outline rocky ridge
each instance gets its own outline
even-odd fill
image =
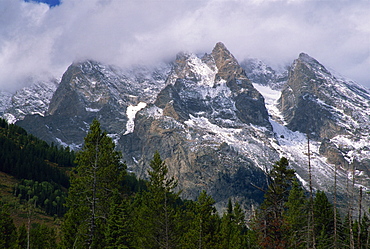
[[[153,101],[156,94],[163,86],[169,70],[167,65],[153,69],[142,67],[132,68],[124,70],[111,66],[103,65],[94,61],[74,62],[64,74],[58,87],[54,93],[44,117],[39,115],[29,115],[17,123],[46,141],[64,145],[68,145],[74,148],[79,148],[88,129],[88,127],[94,118],[101,120],[102,126],[116,139],[115,134],[124,134],[127,130],[127,125],[130,121],[127,112],[131,110],[133,106]]]
[[[290,71],[289,79],[283,88],[279,102],[279,106],[285,121],[287,127],[293,131],[310,134],[311,138],[321,141],[320,153],[328,158],[331,163],[335,162],[344,168],[348,168],[351,163],[357,164],[362,164],[363,169],[369,166],[368,161],[370,154],[369,148],[370,142],[368,135],[370,131],[370,94],[368,90],[352,81],[344,79],[328,70],[320,63],[307,55],[302,53],[297,60],[294,61]]]
[[[229,197],[243,203],[247,208],[261,200],[262,193],[251,185],[265,186],[265,172],[281,156],[286,156],[303,184],[307,184],[308,175],[307,162],[307,133],[310,137],[311,159],[314,187],[330,193],[333,189],[335,166],[338,170],[338,191],[342,198],[346,198],[347,184],[354,171],[358,186],[369,186],[369,116],[370,94],[368,90],[335,74],[306,54],[300,54],[286,73],[279,73],[257,60],[246,60],[240,64],[222,43],[217,43],[211,53],[200,56],[181,52],[172,64],[155,68],[135,67],[125,70],[91,61],[75,63],[68,68],[43,115],[29,115],[17,123],[32,133],[50,142],[55,142],[77,148],[82,142],[92,118],[98,118],[122,151],[130,170],[145,178],[148,163],[157,149],[169,167],[169,172],[179,180],[180,187],[184,189],[183,196],[187,198],[195,198],[203,188],[216,199],[219,207],[224,206]]]
[[[36,115],[44,116],[48,108],[51,99],[58,86],[58,81],[55,79],[51,79],[47,81],[30,80],[34,83],[17,91],[13,94],[4,92],[0,98],[2,110],[0,112],[4,118],[8,119],[8,122],[13,123],[18,120],[22,120],[27,115]]]

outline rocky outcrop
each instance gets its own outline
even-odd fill
[[[213,123],[220,124],[227,119],[247,124],[252,124],[265,127],[271,130],[271,126],[268,120],[268,114],[265,105],[263,96],[255,89],[242,68],[234,57],[222,43],[217,43],[211,54],[206,54],[201,58],[196,57],[195,55],[182,53],[178,55],[172,73],[167,81],[167,87],[159,94],[155,103],[158,107],[162,108],[170,102],[172,107],[180,121],[184,121],[189,119],[189,115],[196,116],[205,116]]]
[[[115,134],[119,137],[125,133],[128,120],[127,109],[128,106],[135,106],[142,102],[151,102],[158,93],[164,86],[168,71],[168,67],[160,68],[138,68],[123,70],[110,66],[100,64],[93,61],[86,61],[72,64],[64,74],[59,85],[50,101],[49,107],[46,113],[45,117],[37,116],[26,116],[24,120],[19,121],[18,124],[33,134],[42,138],[49,142],[54,142],[60,144],[78,146],[82,144],[90,123],[95,117],[100,121],[103,128],[110,134]]]
[[[368,173],[369,169],[368,159],[370,156],[369,144],[370,118],[370,92],[363,87],[328,70],[316,60],[306,54],[301,53],[296,61],[295,60],[291,67],[288,80],[282,91],[279,101],[279,107],[284,117],[287,127],[292,130],[308,134],[313,141],[318,144],[318,154],[325,159],[328,164],[324,170],[332,170],[336,167],[344,171],[353,170],[357,171],[356,180],[365,186],[369,183]],[[326,184],[321,180],[320,185]]]
[[[120,149],[123,151],[124,159],[129,167],[129,170],[135,172],[140,178],[147,178],[147,171],[149,168],[149,162],[156,150],[159,152],[169,169],[169,174],[177,179],[179,184],[179,189],[182,189],[182,197],[190,199],[195,199],[203,189],[213,196],[217,203],[217,207],[221,209],[225,207],[229,198],[237,200],[247,207],[259,203],[262,199],[263,193],[251,185],[251,183],[261,187],[265,187],[265,177],[264,173],[260,168],[256,167],[255,163],[246,156],[242,154],[226,143],[218,143],[213,140],[212,136],[217,136],[217,134],[210,131],[189,127],[172,116],[165,115],[165,110],[153,105],[144,109],[137,113],[135,121],[135,128],[134,132],[122,137],[119,142]],[[200,138],[209,136],[209,139],[205,140]]]
[[[349,165],[348,161],[346,161],[342,153],[337,147],[336,145],[329,141],[331,140],[327,139],[324,139],[321,143],[319,150],[319,153],[324,156],[326,157],[328,162],[334,165],[336,165],[345,169],[349,169]]]
[[[238,118],[244,123],[248,123],[271,128],[268,118],[268,114],[265,105],[263,96],[254,88],[250,80],[248,79],[244,70],[237,61],[222,43],[217,43],[215,47],[212,51],[212,56],[214,59],[218,71],[216,75],[216,79],[220,78],[226,81],[226,85],[229,87],[233,94]]]
[[[241,67],[245,70],[247,77],[254,83],[265,86],[269,86],[272,89],[280,91],[286,82],[288,78],[288,69],[282,69],[278,71],[269,66],[262,61],[261,60],[249,58],[244,60],[240,63]]]
[[[345,129],[339,125],[337,121],[341,114],[334,109],[330,98],[331,90],[328,86],[327,78],[332,75],[319,62],[305,54],[302,53],[297,60],[295,60],[289,72],[288,80],[282,91],[281,97],[279,100],[279,106],[289,129],[309,134],[314,138],[331,138],[337,135],[346,133]]]
[[[262,169],[250,158],[255,151],[248,154],[241,153],[241,149],[244,145],[234,145],[230,142],[240,136],[245,136],[245,146],[255,143],[253,137],[256,131],[249,125],[262,126],[261,136],[265,136],[264,131],[272,129],[270,124],[262,95],[255,89],[234,57],[222,43],[217,43],[211,54],[200,57],[193,54],[182,53],[177,56],[173,69],[167,80],[167,85],[158,95],[154,105],[149,105],[136,114],[134,132],[124,136],[118,141],[130,170],[137,173],[141,177],[146,178],[149,162],[155,151],[159,152],[169,168],[169,173],[179,180],[179,187],[183,190],[182,196],[186,198],[195,199],[202,190],[206,190],[217,202],[219,207],[224,207],[230,197],[248,206],[258,203],[264,194],[250,183],[263,187],[265,183],[265,176]],[[273,161],[278,159],[278,154],[272,149],[266,147],[261,143],[266,153],[266,161]],[[254,149],[254,144],[249,147]]]
[[[122,151],[129,170],[136,173],[139,177],[146,178],[149,164],[155,151],[159,152],[169,168],[169,174],[177,178],[184,197],[195,199],[201,190],[205,190],[216,199],[218,207],[225,207],[228,199],[237,200],[246,207],[260,201],[263,193],[255,188],[252,183],[263,188],[266,181],[264,172],[268,171],[270,166],[282,156],[287,156],[303,183],[308,180],[307,163],[307,139],[305,134],[309,133],[311,138],[313,183],[315,188],[329,191],[333,185],[334,165],[341,165],[341,171],[338,175],[338,191],[345,192],[347,176],[344,171],[353,167],[359,172],[356,180],[362,179],[365,186],[368,180],[369,168],[370,94],[367,90],[354,83],[336,76],[314,59],[302,53],[290,68],[288,77],[279,74],[261,64],[241,66],[223,43],[217,43],[212,52],[202,56],[186,53],[177,54],[176,61],[163,67],[153,68],[137,67],[122,69],[92,61],[73,63],[65,73],[50,102],[48,110],[41,115],[29,115],[17,123],[35,135],[47,141],[70,146],[76,149],[80,146],[93,118],[99,119],[103,127],[116,142],[117,148]],[[276,107],[278,91],[286,80],[279,102],[280,113]],[[262,85],[252,84],[247,74],[252,75],[254,83],[258,80],[263,81]],[[261,93],[265,94],[270,117],[265,105],[265,100]],[[268,70],[266,78],[260,70]]]
[[[38,115],[43,116],[46,114],[49,104],[54,93],[58,86],[58,81],[52,78],[46,81],[39,80],[30,78],[30,82],[34,82],[29,86],[25,87],[17,91],[13,94],[7,94],[6,103],[0,103],[0,104],[3,109],[0,108],[0,112],[4,118],[8,120],[8,122],[14,123],[18,120],[22,120],[26,115]],[[5,99],[0,96],[0,99]]]

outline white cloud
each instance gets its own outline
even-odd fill
[[[20,0],[0,0],[0,89],[14,90],[28,83],[23,80],[31,74],[44,75],[53,74],[59,77],[69,64],[76,60],[89,58],[122,66],[132,63],[154,63],[163,59],[173,59],[177,52],[184,50],[199,52],[210,52],[216,42],[222,41],[239,60],[247,56],[256,57],[267,60],[274,64],[292,62],[300,52],[306,52],[327,66],[360,83],[370,87],[370,14],[370,2],[365,0],[353,1],[339,1],[297,0],[293,1],[259,0],[250,1],[236,0],[206,0],[202,1],[186,0],[173,1],[169,0],[64,0],[61,5],[49,9],[46,4],[26,3]]]

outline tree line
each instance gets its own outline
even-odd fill
[[[44,224],[33,223],[31,227],[28,229],[25,224],[22,225],[17,229],[10,215],[10,211],[8,206],[0,206],[0,248],[8,249],[39,248],[57,248],[57,237],[55,229],[50,228]]]
[[[30,179],[40,181],[40,182],[45,181],[54,182],[66,188],[69,186],[69,179],[61,167],[75,167],[74,160],[75,156],[73,151],[68,148],[57,147],[54,144],[50,145],[34,136],[29,134],[22,128],[16,125],[7,123],[4,119],[0,119],[0,171],[7,173],[19,179]]]
[[[337,217],[335,226],[334,216],[340,216],[323,191],[319,191],[311,198],[296,179],[294,170],[289,168],[288,160],[284,157],[275,163],[268,175],[268,187],[265,191],[264,200],[253,216],[252,220],[247,223],[243,208],[237,203],[229,202],[225,212],[219,215],[214,206],[215,201],[203,190],[195,201],[181,199],[176,180],[168,175],[168,168],[157,152],[153,155],[148,172],[149,178],[144,189],[128,195],[119,183],[122,179],[126,166],[120,162],[121,155],[114,150],[114,144],[101,130],[98,122],[94,121],[86,138],[84,148],[77,155],[77,171],[71,180],[71,186],[67,200],[68,211],[62,229],[64,233],[61,248],[216,248],[352,248],[369,248],[369,219],[365,213],[358,221],[348,222],[348,216],[341,221],[341,217]],[[351,234],[356,234],[357,240],[351,239]],[[314,219],[310,220],[310,213]],[[335,234],[334,227],[338,228]]]
[[[355,248],[360,249],[370,248],[370,220],[366,213],[353,222],[349,209],[345,216],[341,217],[338,210],[329,200],[323,191],[317,191],[312,198],[303,188],[296,179],[294,170],[288,168],[288,160],[282,157],[281,160],[275,163],[269,174],[269,185],[265,193],[264,201],[256,212],[251,224],[251,229],[255,242],[255,248],[346,248]]]
[[[62,217],[66,211],[65,200],[67,196],[67,192],[62,189],[61,186],[55,183],[51,183],[46,181],[40,182],[32,180],[23,179],[14,186],[14,195],[19,198],[23,202],[29,202],[36,207],[44,210],[48,215],[53,216]]]
[[[147,181],[138,180],[135,176],[126,172],[126,166],[122,161],[122,155],[115,150],[115,144],[100,127],[99,121],[94,120],[86,137],[82,150],[76,153],[76,167],[71,173],[68,193],[65,206],[67,208],[61,228],[61,234],[55,242],[55,236],[49,236],[50,243],[36,248],[160,248],[294,248],[369,248],[370,220],[366,214],[354,221],[347,216],[342,219],[324,192],[319,191],[311,198],[296,179],[294,170],[290,169],[288,161],[285,157],[274,163],[267,175],[268,189],[260,189],[265,193],[263,202],[255,211],[251,220],[247,220],[242,206],[230,200],[223,214],[218,213],[214,206],[215,200],[203,190],[196,200],[187,200],[180,198],[181,192],[177,187],[176,178],[168,176],[168,168],[158,152],[154,154],[149,166]],[[3,244],[11,239],[18,247],[13,248],[23,248],[18,242],[19,230],[10,235],[0,235]]]

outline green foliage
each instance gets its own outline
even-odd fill
[[[14,248],[27,249],[25,248],[46,249],[52,249],[56,248],[57,244],[56,240],[57,238],[56,234],[55,229],[49,227],[43,224],[33,223],[29,229],[29,242],[28,240],[28,233],[27,228],[24,224],[18,228],[18,236],[14,237],[17,239],[17,243]],[[30,244],[28,248],[28,243]]]
[[[359,235],[356,240],[356,248],[362,248],[360,249],[370,248],[370,221],[369,217],[365,214],[362,218],[361,221],[356,221],[361,223],[360,224],[359,229],[361,230],[356,229],[355,234]]]
[[[126,174],[126,166],[120,162],[121,154],[114,150],[115,144],[100,128],[99,122],[94,120],[85,139],[84,147],[76,155],[67,148],[63,149],[45,143],[26,133],[22,128],[8,124],[0,118],[0,169],[17,177],[28,177],[33,180],[22,180],[14,189],[14,194],[24,201],[44,209],[48,214],[62,216],[67,208],[62,226],[63,237],[60,248],[208,248],[216,249],[233,248],[307,248],[308,220],[308,211],[311,205],[303,189],[295,178],[293,170],[288,168],[288,160],[284,157],[275,163],[268,175],[269,184],[265,193],[263,202],[256,212],[253,222],[249,224],[252,229],[247,228],[244,211],[240,205],[229,200],[225,213],[219,216],[214,205],[216,201],[203,190],[195,201],[180,199],[176,178],[168,176],[168,168],[157,151],[154,155],[148,171],[149,181],[140,180],[133,174]],[[334,248],[334,209],[324,192],[317,191],[313,200],[315,248]],[[349,218],[342,223],[338,217],[338,234],[337,248],[349,248],[352,241],[355,248],[370,248],[369,218],[366,214],[349,224]],[[28,240],[28,227],[22,225],[17,230],[8,212],[0,207],[0,248],[27,248]],[[42,224],[32,224],[29,231],[30,248],[56,248],[59,240],[55,231]],[[69,186],[68,178],[59,168],[63,166],[71,167],[75,158],[78,166],[72,171],[71,182],[67,198],[62,188]],[[232,184],[244,185],[243,178],[248,172],[239,171],[238,177],[226,179]],[[256,191],[248,186],[246,194]],[[354,237],[350,242],[350,232]]]
[[[6,212],[1,206],[0,209],[0,248],[15,248],[15,247],[17,243],[17,233],[16,228],[13,221],[8,212]]]
[[[317,191],[312,202],[305,194],[305,192],[294,177],[294,171],[287,169],[288,164],[286,159],[283,159],[275,164],[271,173],[271,182],[266,192],[264,201],[257,211],[252,226],[254,230],[247,231],[246,242],[247,240],[246,248],[259,248],[256,244],[263,248],[320,248],[324,249],[329,248],[369,248],[370,243],[369,220],[366,214],[362,216],[361,220],[357,220],[351,223],[348,215],[342,223],[338,213],[328,199],[325,193],[321,191]],[[308,225],[310,216],[309,211],[312,205],[313,209],[313,232]],[[335,236],[334,222],[336,219],[337,225],[337,236]],[[338,214],[335,220],[334,217],[336,212]],[[314,235],[315,240],[311,239]]]
[[[246,235],[247,229],[245,223],[245,218],[244,213],[239,204],[235,202],[235,207],[233,207],[231,200],[229,200],[227,212],[223,216],[221,221],[220,238],[220,248],[231,249],[246,248],[248,244]]]
[[[174,178],[167,175],[168,169],[157,151],[150,163],[150,169],[148,170],[149,178],[147,186],[148,190],[143,192],[137,196],[135,202],[138,206],[134,212],[133,229],[133,237],[132,242],[134,247],[143,248],[174,248],[177,243],[178,245],[179,235],[177,223],[179,215],[179,211],[176,204],[179,194],[174,192],[177,185],[177,181]]]
[[[2,206],[4,207],[0,207],[0,248],[17,248],[21,249],[26,248],[45,249],[49,249],[56,248],[57,245],[56,240],[56,233],[54,229],[50,228],[43,224],[34,223],[30,226],[29,231],[29,240],[28,237],[28,230],[24,224],[17,229],[14,224],[13,220],[7,211],[5,211],[9,208]]]
[[[62,190],[60,186],[55,183],[45,182],[47,181],[41,182],[36,181],[23,179],[21,182],[14,187],[14,195],[18,197],[24,201],[29,201],[38,207],[44,210],[48,214],[53,216],[56,215],[62,217],[66,211],[65,201],[67,194],[66,192]]]
[[[284,213],[284,218],[286,221],[286,228],[287,230],[286,239],[289,247],[294,248],[306,248],[306,236],[307,232],[305,228],[307,227],[307,219],[308,215],[307,208],[308,205],[307,198],[303,189],[295,178],[292,184],[292,189],[290,190],[287,202],[285,204],[286,209]]]
[[[27,248],[27,229],[24,223],[23,225],[18,228],[18,234],[17,241],[20,248]]]
[[[107,228],[105,234],[106,242],[106,249],[120,249],[129,248],[129,234],[128,203],[129,200],[120,198],[119,194],[116,192],[111,204],[109,218],[107,222]]]
[[[29,134],[22,128],[13,124],[9,124],[4,120],[0,118],[0,171],[7,173],[20,179],[31,179],[39,181],[52,181],[65,187],[69,186],[68,178],[64,172],[55,166],[64,167],[74,167],[74,152],[69,150],[69,148],[59,148],[54,145],[49,145],[45,142]]]
[[[181,230],[184,231],[181,241],[182,248],[214,248],[217,244],[220,221],[219,217],[214,206],[215,202],[211,196],[207,195],[206,191],[202,191],[195,202],[190,201],[186,202],[184,207],[183,214],[183,220],[188,222],[183,222],[183,226]]]
[[[315,235],[317,239],[317,248],[326,248],[330,247],[333,243],[334,227],[334,210],[333,206],[329,201],[325,193],[319,190],[316,194],[314,201],[314,212],[315,224],[314,229]]]
[[[132,194],[145,190],[147,190],[147,181],[146,181],[142,179],[138,179],[134,173],[127,173],[129,174],[125,175],[122,183],[123,191],[128,194]]]
[[[288,200],[289,192],[291,188],[293,180],[295,176],[295,171],[292,169],[288,169],[288,160],[283,156],[279,161],[275,162],[272,169],[269,174],[270,178],[270,183],[266,192],[264,201],[261,205],[261,207],[256,216],[255,225],[254,223],[255,228],[258,233],[259,241],[260,245],[264,248],[286,248],[288,242],[287,241],[285,235],[287,232],[287,223],[284,217],[284,213],[286,209],[285,204]]]
[[[32,228],[30,230],[30,248],[41,249],[51,249],[56,248],[56,234],[54,229],[50,228],[43,224],[32,224]]]
[[[99,121],[94,120],[85,139],[83,149],[76,154],[76,174],[71,176],[71,186],[69,190],[67,201],[67,206],[69,209],[66,215],[66,220],[63,225],[64,237],[63,243],[66,248],[71,248],[75,246],[83,248],[85,247],[94,248],[103,248],[105,239],[105,231],[107,227],[107,221],[109,218],[111,199],[116,190],[120,188],[120,184],[126,171],[126,166],[120,162],[121,158],[121,154],[115,150],[115,145],[112,140],[107,134],[101,130]]]

